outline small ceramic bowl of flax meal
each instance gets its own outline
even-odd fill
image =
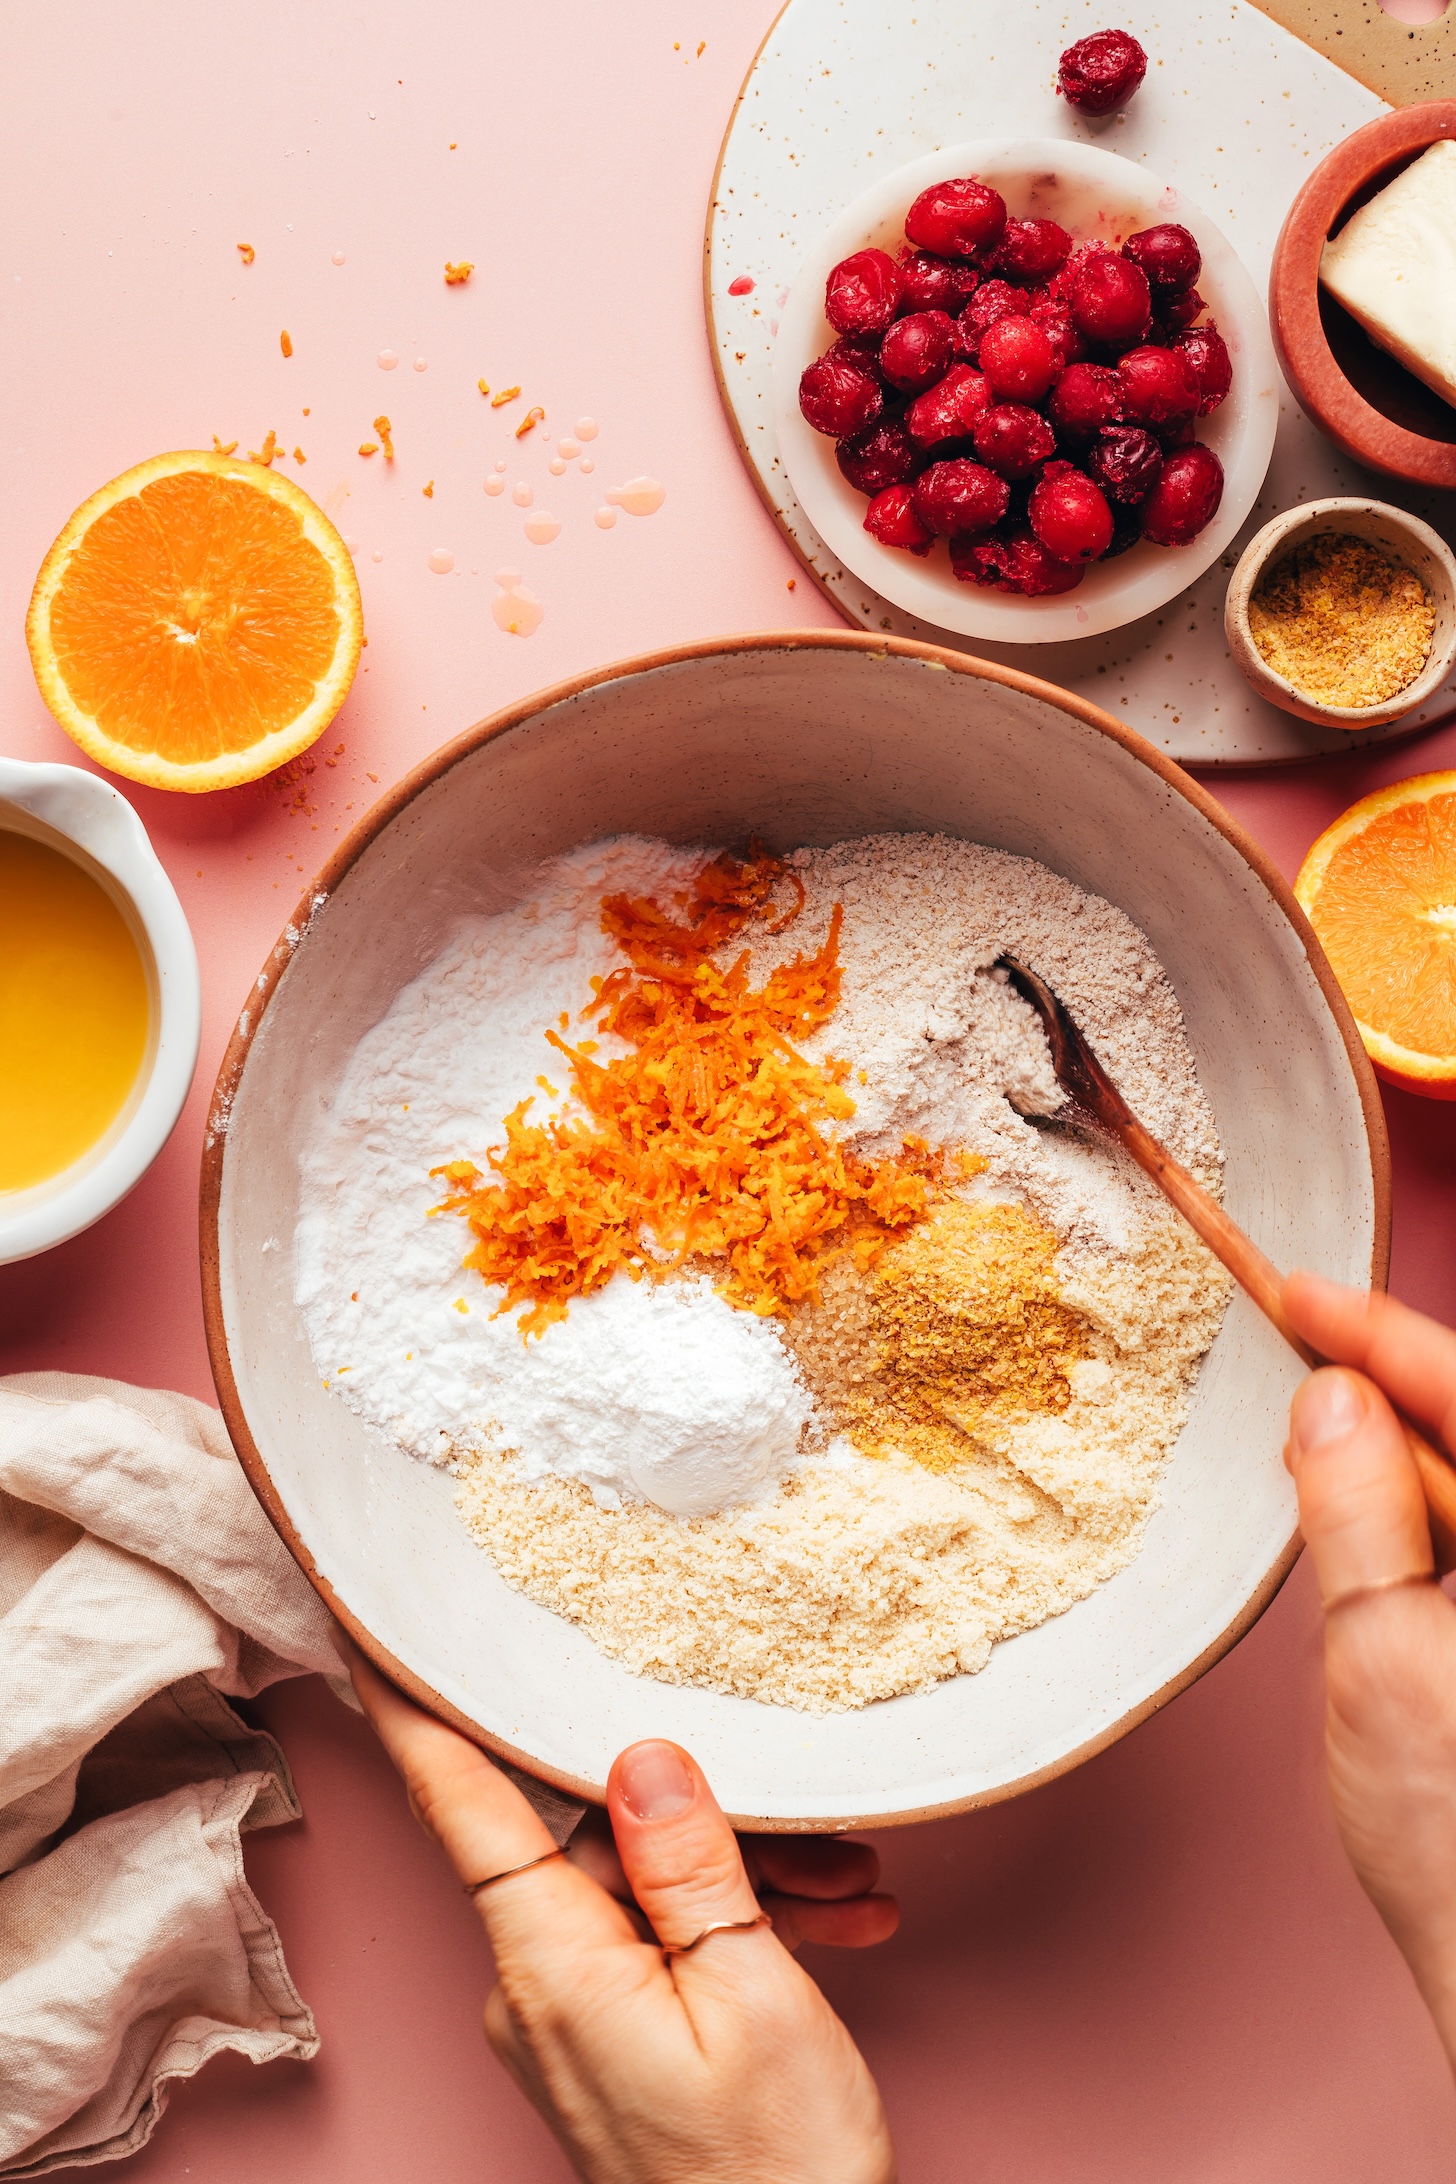
[[[1456,555],[1428,524],[1391,505],[1362,498],[1336,497],[1303,504],[1276,517],[1255,535],[1236,565],[1225,598],[1225,631],[1232,657],[1256,692],[1281,710],[1314,723],[1357,731],[1408,716],[1436,694],[1456,663]]]

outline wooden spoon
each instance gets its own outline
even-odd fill
[[[1290,1346],[1312,1370],[1327,1364],[1295,1331],[1282,1309],[1282,1275],[1223,1209],[1169,1153],[1129,1108],[1094,1051],[1056,993],[1037,975],[1011,955],[1001,955],[995,966],[1038,1015],[1048,1042],[1054,1072],[1071,1105],[1057,1111],[1057,1119],[1089,1125],[1112,1136],[1149,1175]],[[1448,1566],[1456,1561],[1456,1468],[1409,1419],[1398,1413],[1421,1478],[1439,1561]]]

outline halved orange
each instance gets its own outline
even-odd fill
[[[1431,1097],[1456,1100],[1456,771],[1419,775],[1367,796],[1350,807],[1312,846],[1297,877],[1294,891],[1321,940],[1379,1076],[1396,1086]]]
[[[296,756],[323,732],[346,697],[358,664],[363,634],[361,595],[348,550],[333,524],[294,482],[261,465],[206,451],[162,454],[122,474],[90,497],[70,518],[41,565],[27,617],[27,641],[41,694],[60,725],[98,764],[155,787],[201,792],[249,781]]]

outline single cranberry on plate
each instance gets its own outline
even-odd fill
[[[1067,282],[1067,296],[1074,324],[1088,341],[1117,351],[1131,346],[1143,338],[1151,321],[1151,294],[1146,276],[1132,261],[1101,251],[1082,260]]]
[[[1087,345],[1073,324],[1069,307],[1063,298],[1049,298],[1045,301],[1034,303],[1028,315],[1032,322],[1041,326],[1051,343],[1058,372],[1063,372],[1073,363],[1083,360],[1087,355]]]
[[[898,483],[879,491],[869,505],[862,527],[883,544],[923,557],[929,554],[936,533],[923,523],[915,509],[912,489],[908,484]]]
[[[1137,425],[1116,424],[1103,428],[1086,455],[1087,472],[1113,505],[1137,506],[1157,482],[1164,465],[1164,452],[1155,436]]]
[[[831,325],[842,334],[880,333],[890,324],[899,305],[902,286],[901,275],[893,259],[882,250],[867,247],[842,261],[831,270],[826,283],[825,311]]]
[[[988,408],[975,424],[974,445],[978,459],[1007,480],[1024,479],[1055,453],[1056,441],[1052,428],[1035,409],[1016,403],[999,403]]]
[[[1005,514],[1009,497],[1006,482],[980,463],[964,458],[952,458],[934,463],[914,484],[913,499],[916,513],[935,534],[951,537],[988,530]]]
[[[994,269],[1014,279],[1043,282],[1059,271],[1066,261],[1072,246],[1072,237],[1057,222],[1045,218],[1021,219],[1007,219],[1004,232],[994,254]]]
[[[1147,54],[1135,37],[1121,29],[1107,29],[1086,36],[1061,53],[1057,88],[1079,111],[1096,116],[1110,114],[1127,103],[1141,85],[1147,69]]]
[[[945,375],[956,350],[954,323],[944,311],[924,311],[896,320],[884,335],[880,349],[880,368],[886,380],[901,392],[920,393]]]
[[[1223,492],[1223,470],[1217,454],[1203,444],[1197,442],[1167,455],[1160,478],[1142,505],[1142,534],[1162,546],[1187,545],[1206,527],[1218,510]]]
[[[925,449],[944,442],[970,440],[978,418],[989,406],[991,395],[984,375],[972,365],[957,363],[936,384],[911,402],[904,421],[913,440]]]
[[[1232,363],[1228,349],[1214,321],[1173,335],[1169,345],[1189,360],[1198,378],[1200,390],[1199,415],[1208,416],[1221,404],[1230,391],[1232,380]]]
[[[1051,554],[1066,562],[1083,562],[1097,559],[1111,542],[1113,528],[1110,508],[1103,493],[1086,474],[1067,461],[1048,462],[1029,499],[1028,515],[1032,531]]]
[[[1160,429],[1179,425],[1197,415],[1200,401],[1200,384],[1192,362],[1180,352],[1167,347],[1140,346],[1124,353],[1116,367],[1122,392],[1123,415],[1131,422]]]
[[[1044,400],[1058,374],[1055,353],[1047,332],[1028,317],[1006,315],[989,326],[980,341],[978,361],[994,395],[1004,402],[1035,404]]]
[[[1206,301],[1196,287],[1183,290],[1154,292],[1153,338],[1166,340],[1168,336],[1193,324],[1202,314],[1207,307]]]
[[[1168,222],[1138,231],[1126,238],[1121,252],[1141,269],[1153,290],[1185,290],[1197,281],[1202,263],[1199,247],[1192,233],[1180,224]]]
[[[1027,316],[1033,307],[1031,294],[1001,279],[984,280],[956,321],[957,346],[960,353],[974,362],[978,358],[980,342],[992,324],[1007,316]]]
[[[830,351],[807,366],[800,379],[799,396],[800,411],[814,430],[837,439],[847,438],[864,429],[881,413],[884,398],[881,387],[862,365],[851,358]]]
[[[975,291],[982,277],[979,271],[965,260],[941,257],[929,252],[904,250],[899,265],[902,286],[901,311],[943,310],[953,317],[958,315]]]
[[[905,220],[905,235],[914,246],[943,256],[967,257],[993,249],[999,242],[1006,224],[1006,205],[1000,193],[972,178],[945,180],[926,189],[913,201]]]
[[[1117,370],[1110,366],[1079,362],[1070,365],[1052,389],[1048,405],[1048,414],[1057,432],[1071,439],[1088,439],[1105,426],[1120,420],[1122,413],[1122,387]]]
[[[1032,598],[1063,593],[1075,588],[1083,579],[1085,564],[1064,562],[1053,556],[1028,528],[1016,527],[1009,535],[977,540],[959,538],[952,541],[949,549],[952,570],[957,580]]]
[[[864,431],[837,444],[836,459],[842,474],[856,490],[873,496],[888,487],[912,479],[925,465],[925,456],[900,420],[882,417]]]

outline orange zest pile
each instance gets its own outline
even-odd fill
[[[842,1147],[825,1128],[854,1114],[845,1061],[809,1062],[793,1044],[828,1022],[839,998],[839,906],[821,948],[773,969],[760,989],[750,986],[747,951],[724,970],[714,956],[753,922],[781,933],[802,908],[803,886],[781,861],[756,850],[745,861],[726,854],[706,865],[672,917],[653,899],[609,896],[601,920],[628,960],[602,980],[582,1015],[628,1050],[599,1063],[597,1042],[545,1034],[569,1063],[575,1111],[533,1123],[527,1098],[505,1119],[506,1145],[486,1155],[493,1181],[467,1160],[433,1170],[453,1187],[438,1209],[465,1217],[476,1240],[464,1263],[505,1291],[502,1313],[524,1304],[523,1337],[566,1317],[568,1300],[601,1287],[617,1272],[660,1275],[699,1257],[727,1262],[721,1292],[736,1306],[766,1316],[818,1295],[818,1268],[845,1252],[861,1270],[872,1264],[890,1240],[926,1216],[941,1160],[919,1139],[906,1139],[903,1156],[869,1161]],[[799,893],[786,915],[776,913],[774,891],[785,880]]]

